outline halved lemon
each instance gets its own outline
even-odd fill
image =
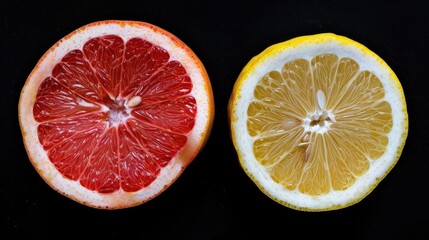
[[[232,141],[237,152],[240,165],[261,191],[275,201],[293,209],[305,211],[324,211],[340,209],[358,203],[370,193],[397,163],[405,144],[408,132],[408,116],[405,96],[400,82],[394,72],[380,57],[363,45],[349,38],[331,33],[322,33],[299,37],[272,45],[253,58],[243,69],[235,83],[230,99],[228,109]]]

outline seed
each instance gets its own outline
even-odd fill
[[[304,136],[302,140],[302,142],[308,142],[309,140],[310,134],[307,132]]]
[[[130,108],[136,107],[138,105],[142,102],[142,98],[139,96],[135,96],[133,97],[127,101],[126,106]]]
[[[323,91],[319,89],[317,92],[317,102],[320,110],[324,110],[326,101],[326,99],[325,95]]]

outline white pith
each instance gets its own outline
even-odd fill
[[[379,58],[369,53],[367,49],[350,44],[343,43],[334,39],[326,39],[318,41],[310,42],[291,47],[284,45],[283,51],[276,51],[268,57],[258,59],[258,56],[253,59],[252,66],[247,73],[245,81],[238,90],[239,95],[234,99],[231,125],[234,142],[239,155],[240,161],[246,171],[263,191],[275,200],[300,209],[315,210],[338,208],[338,206],[345,206],[360,200],[381,180],[394,164],[397,159],[398,148],[403,146],[403,136],[408,127],[404,97],[396,80],[388,66]],[[389,142],[385,153],[376,161],[370,160],[371,167],[367,173],[358,179],[354,185],[344,191],[332,191],[328,194],[316,197],[303,194],[297,190],[289,191],[281,185],[274,182],[266,169],[256,159],[253,153],[253,144],[256,138],[250,136],[247,130],[247,109],[253,98],[254,90],[257,84],[264,75],[271,71],[281,71],[285,63],[298,58],[303,58],[310,61],[314,56],[328,53],[336,54],[339,58],[347,57],[355,60],[360,65],[360,71],[368,70],[376,75],[383,84],[385,91],[385,100],[390,103],[392,110],[393,124],[392,129],[388,136]],[[319,134],[329,134],[329,126],[336,120],[330,109],[324,109],[325,105],[323,93],[317,93],[317,100],[319,109],[312,113],[308,113],[303,125],[304,131]],[[323,126],[318,124],[311,126],[312,119],[330,119],[324,122]],[[309,133],[303,136],[303,146],[308,142]]]

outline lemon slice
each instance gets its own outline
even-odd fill
[[[370,193],[397,163],[405,144],[408,132],[408,116],[405,96],[400,82],[394,72],[380,57],[363,45],[346,37],[330,33],[323,33],[313,35],[303,36],[272,45],[256,56],[245,66],[236,81],[229,101],[228,110],[232,141],[237,152],[240,165],[262,192],[275,201],[293,209],[305,211],[326,211],[344,208],[358,203]]]

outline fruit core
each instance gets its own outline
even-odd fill
[[[142,100],[140,96],[135,96],[129,99],[119,99],[113,100],[107,103],[104,107],[105,112],[108,112],[106,121],[110,122],[109,123],[109,127],[113,127],[125,122],[125,121],[130,115],[131,110],[142,102]]]
[[[307,131],[319,133],[324,133],[328,131],[330,127],[335,121],[335,117],[331,110],[329,110],[325,109],[326,98],[324,93],[322,90],[318,90],[316,96],[317,107],[316,110],[312,113],[307,115],[303,122],[304,127],[305,131]]]

